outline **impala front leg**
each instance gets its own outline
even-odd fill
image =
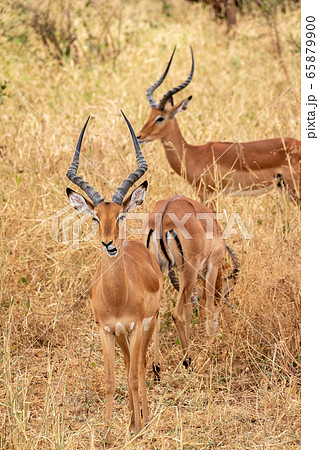
[[[148,318],[144,319],[143,324],[143,332],[142,336],[140,349],[139,372],[139,382],[141,394],[143,419],[144,426],[148,423],[149,419],[149,411],[146,392],[146,357],[147,349],[155,328],[156,332],[158,321],[158,313],[156,313],[153,318]]]
[[[114,365],[114,352],[115,344],[114,335],[106,331],[102,328],[100,328],[100,334],[102,347],[103,351],[105,370],[106,401],[105,425],[105,429],[104,440],[105,448],[109,448],[111,445],[110,437],[111,431],[112,411],[113,397],[115,388]]]
[[[121,336],[116,336],[116,341],[117,343],[120,347],[123,353],[127,374],[127,379],[129,378],[130,362],[130,350],[127,336],[123,335],[119,335]],[[128,383],[129,405],[129,409],[131,416],[131,420],[130,427],[133,431],[135,428],[135,422],[134,411],[132,395],[131,389],[129,384]]]
[[[153,364],[154,382],[158,383],[159,381],[160,383],[160,372],[159,351],[159,341],[160,321],[160,316],[158,312],[157,316],[154,333],[154,351]]]
[[[132,393],[133,409],[135,428],[135,436],[139,433],[141,429],[140,407],[139,398],[139,364],[141,352],[142,328],[142,323],[137,324],[131,334],[130,343],[130,364],[128,380],[129,387]]]

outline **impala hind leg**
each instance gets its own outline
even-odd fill
[[[285,194],[288,199],[296,201],[298,204],[300,201],[300,176],[299,178],[293,174],[293,172],[289,169],[280,174],[276,175],[276,187]]]
[[[206,310],[206,281],[204,280],[203,288],[199,302],[199,315],[200,321],[201,323],[205,323],[207,315]]]
[[[115,342],[114,337],[111,333],[107,332],[102,328],[100,328],[100,334],[102,347],[103,351],[105,371],[106,400],[105,426],[104,443],[106,449],[111,445],[110,442],[110,429],[112,417],[112,410],[113,398],[115,387],[114,364],[114,356]]]
[[[184,270],[180,275],[180,290],[177,302],[172,314],[173,319],[176,326],[182,349],[184,355],[184,359],[183,364],[187,369],[191,362],[191,357],[186,358],[186,354],[188,350],[189,345],[190,325],[192,314],[192,304],[191,299],[192,293],[196,283],[197,276],[197,272],[191,266],[188,270]]]
[[[211,336],[212,334],[217,332],[218,326],[219,312],[219,308],[221,296],[222,286],[222,272],[220,267],[209,265],[206,275],[205,287],[206,289],[206,303],[205,307],[206,321],[206,332],[207,336]]]
[[[293,177],[291,178],[284,179],[284,181],[286,188],[286,194],[288,198],[290,201],[294,201],[298,204],[300,204],[301,197],[300,186],[300,181],[299,179],[299,183]]]

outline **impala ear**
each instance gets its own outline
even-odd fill
[[[69,188],[67,188],[66,191],[67,195],[71,204],[78,212],[83,213],[89,214],[93,217],[96,217],[94,211],[94,206],[90,201],[86,199],[80,194],[76,192]]]
[[[189,97],[183,100],[175,106],[172,107],[169,111],[169,115],[171,119],[178,113],[185,111],[187,108],[191,99],[192,99],[192,96]]]
[[[148,185],[148,181],[146,179],[142,184],[135,189],[131,194],[123,203],[123,212],[129,212],[135,209],[143,203]]]

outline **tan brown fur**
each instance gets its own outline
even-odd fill
[[[141,393],[142,407],[144,425],[149,421],[149,411],[147,402],[145,373],[146,367],[146,352],[154,330],[157,326],[162,288],[162,279],[160,269],[155,257],[142,243],[120,239],[118,216],[129,208],[133,192],[129,198],[124,201],[122,206],[112,202],[102,202],[94,208],[92,204],[82,197],[91,213],[99,222],[98,232],[102,243],[101,258],[92,281],[90,292],[91,303],[96,322],[99,328],[104,357],[106,384],[106,414],[105,447],[109,447],[111,443],[110,436],[110,429],[112,418],[112,405],[115,388],[114,362],[114,349],[115,341],[123,351],[128,378],[129,404],[131,415],[131,424],[136,435],[141,431],[139,389]],[[109,242],[117,249],[116,257],[111,257],[106,249]],[[158,365],[158,339],[155,338],[155,348],[154,363]],[[68,194],[72,204],[72,195],[79,202],[79,195],[68,188]],[[142,185],[135,190],[141,189]]]
[[[205,198],[205,191],[223,190],[226,194],[248,190],[253,194],[262,188],[273,185],[277,182],[282,180],[290,195],[294,197],[300,197],[300,185],[301,169],[300,165],[301,147],[300,141],[290,138],[278,138],[241,143],[225,142],[211,142],[201,145],[192,145],[187,143],[183,137],[175,117],[176,113],[186,110],[191,96],[175,106],[171,106],[168,101],[163,112],[156,108],[151,108],[150,116],[138,134],[139,142],[148,142],[160,139],[164,147],[166,156],[170,165],[177,174],[185,176],[189,183],[198,188],[201,199]],[[160,122],[154,122],[159,115],[165,119]]]
[[[221,230],[211,211],[199,202],[185,197],[177,197],[159,201],[151,212],[148,219],[144,225],[145,241],[150,249],[160,260],[164,258],[159,242],[155,243],[153,238],[147,239],[150,230],[154,230],[163,240],[167,253],[173,255],[175,266],[179,274],[180,289],[177,302],[172,314],[180,340],[184,355],[186,354],[189,346],[190,323],[192,314],[192,306],[191,297],[199,274],[204,280],[204,289],[199,304],[200,319],[206,326],[206,335],[211,335],[213,331],[216,332],[219,303],[222,290],[221,266],[226,250],[225,242],[222,238]],[[176,232],[182,248],[183,257],[176,242],[168,245],[164,234],[173,230]],[[180,222],[187,212],[190,216],[184,225],[191,238],[179,229],[170,214],[174,214]],[[197,214],[204,214],[208,221],[196,217]],[[207,232],[213,232],[209,237]],[[185,366],[189,364],[184,360]]]

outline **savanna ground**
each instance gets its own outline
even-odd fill
[[[55,29],[62,50],[59,56],[51,41],[35,33],[34,8],[45,9],[45,3],[1,4],[0,62],[2,74],[25,96],[29,104],[1,78],[0,106],[1,322],[0,449],[101,448],[105,399],[102,351],[87,292],[99,257],[98,238],[80,244],[79,250],[63,243],[52,240],[52,216],[68,204],[65,189],[69,184],[65,175],[80,131],[88,115],[93,114],[83,145],[84,155],[91,165],[81,159],[79,173],[110,200],[113,190],[135,166],[133,149],[128,131],[119,112],[122,108],[138,132],[150,112],[144,91],[161,74],[175,44],[177,50],[171,70],[158,95],[185,79],[190,69],[189,44],[193,46],[195,57],[195,75],[189,87],[178,98],[194,95],[189,109],[177,119],[186,138],[191,144],[214,140],[233,140],[242,134],[299,75],[299,33],[300,11],[297,7],[277,14],[276,25],[280,40],[280,49],[272,23],[260,11],[239,17],[236,33],[226,34],[226,25],[214,19],[207,7],[178,0],[173,2],[125,1],[73,3],[63,12],[63,2],[48,2],[58,27],[68,23],[68,10],[77,40],[68,45],[66,38]],[[161,383],[154,385],[150,357],[148,367],[148,396],[153,419],[141,439],[137,440],[129,432],[127,383],[122,355],[117,351],[113,433],[115,448],[164,449],[168,448],[287,449],[300,448],[300,208],[277,192],[254,198],[217,198],[217,211],[239,212],[252,237],[249,241],[236,234],[227,240],[239,256],[241,271],[236,289],[222,305],[220,325],[217,336],[207,341],[194,314],[191,332],[192,371],[187,372],[181,364],[181,354],[176,332],[170,316],[175,295],[166,279],[161,309]],[[300,86],[298,81],[241,139],[248,140],[285,136],[300,138]],[[143,147],[148,164],[149,191],[141,211],[149,211],[159,199],[182,193],[188,188],[188,183],[171,171],[160,143],[156,142]],[[196,193],[190,189],[186,194],[196,199]],[[225,274],[231,269],[229,261],[225,265]],[[83,234],[90,226],[83,224]]]

